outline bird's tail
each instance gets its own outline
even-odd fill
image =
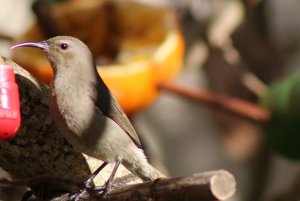
[[[143,181],[150,181],[148,180],[152,181],[158,178],[162,178],[167,177],[158,170],[154,167],[148,163],[147,162],[146,168],[145,166],[143,170],[139,169],[136,173]]]
[[[163,178],[167,177],[149,163],[146,159],[142,161],[139,161],[139,163],[135,163],[134,166],[132,163],[128,163],[125,161],[123,161],[123,165],[134,174],[140,178],[144,181],[152,181],[158,178]]]

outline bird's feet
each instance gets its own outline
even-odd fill
[[[85,188],[81,188],[80,190],[74,193],[70,193],[69,195],[69,199],[67,200],[72,201],[78,201],[84,194],[90,190],[92,189],[89,189],[89,190]]]
[[[79,200],[79,199],[84,193],[93,191],[95,188],[94,183],[93,185],[93,180],[97,175],[107,164],[105,161],[97,170],[90,175],[84,183],[82,187],[78,192],[70,194],[69,199],[71,201],[75,201]]]
[[[107,181],[105,185],[100,187],[88,186],[91,184],[86,184],[85,182],[85,186],[75,193],[70,194],[69,199],[71,201],[77,201],[86,193],[94,194],[98,196],[103,196],[103,198],[112,187],[112,183],[111,181]]]
[[[82,187],[77,192],[73,193],[70,194],[69,199],[71,201],[78,201],[80,197],[84,195],[85,193],[94,191],[95,187],[93,184],[93,177],[92,179],[91,177],[87,179],[84,183]]]
[[[78,201],[78,200],[83,194],[87,192],[91,193],[96,192],[97,195],[100,195],[105,196],[110,189],[111,189],[114,177],[118,168],[122,161],[122,159],[119,159],[116,163],[111,174],[104,187],[95,188],[93,184],[93,180],[98,173],[107,165],[107,162],[105,162],[84,182],[84,186],[77,192],[69,196],[69,200],[72,201]]]
[[[74,193],[70,193],[69,195],[69,199],[67,200],[72,201],[78,201],[78,199],[82,196],[83,192],[83,189],[80,189],[78,192]]]
[[[106,197],[106,195],[112,187],[112,181],[108,180],[105,185],[101,187],[95,188],[96,195],[100,196],[100,195],[104,197],[105,195]]]

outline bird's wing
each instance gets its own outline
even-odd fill
[[[115,100],[113,96],[111,96],[111,109],[107,116],[108,117],[117,123],[128,135],[133,141],[136,145],[137,147],[141,148],[141,144],[137,134],[131,123],[123,111],[120,107],[116,100]]]
[[[141,148],[141,144],[137,134],[131,123],[115,99],[111,94],[110,92],[101,78],[98,81],[98,86],[96,85],[94,89],[97,95],[95,102],[95,103],[104,115],[111,119],[125,131],[125,132],[132,140],[137,147]]]

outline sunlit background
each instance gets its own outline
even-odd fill
[[[300,101],[297,82],[300,78],[296,76],[300,63],[300,27],[299,12],[300,2],[296,0],[159,0],[139,0],[143,4],[170,9],[176,15],[179,28],[177,32],[182,34],[185,46],[182,60],[176,62],[182,67],[174,72],[173,79],[165,81],[181,87],[187,91],[202,90],[212,93],[249,102],[254,106],[264,106],[265,110],[271,114],[271,118],[256,121],[252,114],[238,115],[233,111],[224,112],[223,107],[216,107],[208,101],[182,96],[163,88],[157,91],[138,91],[139,95],[145,97],[151,93],[156,94],[136,109],[129,106],[128,113],[143,142],[147,154],[154,165],[172,177],[183,176],[206,171],[225,169],[232,173],[237,181],[237,193],[230,201],[272,201],[278,200],[295,201],[300,199],[300,166],[297,161],[300,157],[300,121]],[[24,38],[24,34],[37,22],[38,16],[32,10],[33,0],[0,0],[0,55],[18,60],[9,49],[12,44]],[[139,97],[125,93],[126,100],[120,100],[125,104],[134,102]],[[101,58],[100,64],[116,65],[113,58]],[[51,6],[61,1],[39,0]],[[170,44],[161,53],[174,48],[175,42]],[[144,43],[141,39],[135,43],[139,47],[143,47]],[[273,83],[284,82],[281,87],[274,88]],[[148,29],[155,35],[159,30]],[[179,52],[172,60],[181,57]],[[137,17],[137,23],[146,24],[146,21],[139,22]],[[157,57],[162,57],[159,53]]]

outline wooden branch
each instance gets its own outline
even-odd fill
[[[256,122],[261,123],[265,123],[269,121],[270,115],[268,111],[264,108],[242,100],[240,99],[228,97],[227,96],[214,94],[208,91],[198,89],[196,90],[192,90],[182,86],[168,82],[160,83],[159,88],[179,95],[199,102],[206,104],[210,106],[227,112],[234,115]]]
[[[95,192],[85,192],[79,200],[80,201],[88,200],[91,201],[125,201],[129,200],[150,201],[174,201],[178,200],[191,201],[208,201],[225,200],[233,196],[236,190],[236,182],[233,176],[228,172],[224,170],[220,170],[216,171],[206,172],[187,177],[164,179],[159,179],[152,182],[147,182],[139,184],[116,187],[109,191],[107,195],[103,197],[102,195],[96,195]],[[67,201],[69,197],[68,193],[52,200],[53,201]]]

